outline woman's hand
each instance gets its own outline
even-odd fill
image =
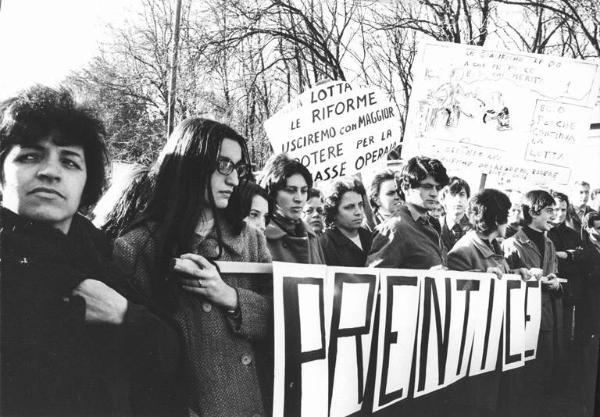
[[[199,255],[187,253],[175,259],[174,270],[187,275],[180,280],[183,289],[203,296],[212,302],[229,310],[235,310],[238,306],[238,299],[236,290],[225,283],[222,279],[216,267],[203,257]]]
[[[533,275],[532,274],[529,269],[525,268],[520,268],[515,271],[515,272],[521,276],[522,281],[527,281],[532,278]]]
[[[561,284],[559,281],[557,276],[553,273],[552,273],[544,277],[548,280],[543,282],[543,284],[548,286],[551,290],[558,290],[561,288]]]
[[[127,299],[116,291],[100,281],[92,279],[86,279],[79,284],[72,292],[73,295],[80,296],[85,300],[86,307],[85,318],[86,322],[93,323],[122,324],[127,309],[128,303]]]
[[[488,267],[486,271],[487,273],[491,273],[495,274],[497,279],[501,279],[503,274],[502,270],[500,268],[496,267]]]

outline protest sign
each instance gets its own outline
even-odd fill
[[[505,275],[500,280],[491,274],[462,272],[333,267],[282,263],[274,262],[273,269],[275,336],[274,415],[307,416],[382,415],[393,412],[402,404],[447,387],[461,379],[493,371],[507,371],[523,366],[536,356],[537,340],[541,318],[541,290],[538,281],[523,282],[519,276]],[[497,370],[498,354],[502,355]]]
[[[292,158],[297,158],[312,172],[314,181],[326,181],[368,169],[384,167],[387,155],[393,149],[399,145],[401,136],[398,111],[396,107],[383,91],[373,87],[362,87],[343,81],[331,81],[317,86],[303,93],[265,122],[264,127],[275,153],[285,152]]]
[[[468,173],[487,174],[491,184],[510,186],[526,183],[544,185],[568,184],[577,161],[577,153],[589,130],[592,110],[598,93],[600,63],[534,54],[498,51],[474,46],[435,42],[422,44],[415,62],[413,90],[411,94],[402,154],[404,160],[420,154],[440,159],[451,174]]]

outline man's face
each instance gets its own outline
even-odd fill
[[[457,193],[454,194],[449,191],[446,193],[442,201],[442,205],[444,206],[447,216],[453,218],[458,218],[462,217],[465,213],[467,208],[468,200],[468,196],[466,190],[462,189]]]
[[[314,197],[309,199],[305,205],[304,204],[302,219],[311,226],[316,233],[321,233],[324,228],[324,205],[319,197]]]
[[[55,144],[55,135],[51,134],[30,146],[16,145],[9,151],[3,164],[2,205],[6,208],[28,219],[46,223],[60,230],[66,234],[69,230],[72,218],[79,208],[83,191],[87,180],[87,170],[83,148],[79,146],[65,146]]]
[[[563,223],[566,219],[568,206],[566,202],[561,200],[555,199],[555,214],[554,223],[555,225],[559,225]]]
[[[573,202],[574,207],[580,207],[587,204],[589,200],[590,191],[590,187],[586,185],[576,185],[573,191],[573,197],[572,195]]]
[[[408,188],[405,190],[406,202],[424,211],[435,209],[437,206],[439,193],[442,187],[433,177],[429,175],[424,180],[420,182],[419,186],[415,188]]]
[[[530,225],[531,228],[538,231],[548,231],[554,226],[555,212],[555,204],[548,206],[544,207],[538,215],[532,215],[532,221]]]

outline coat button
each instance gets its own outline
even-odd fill
[[[250,365],[252,361],[252,357],[248,354],[244,354],[243,356],[242,354],[241,360],[242,364],[248,366],[246,365]]]
[[[287,248],[288,246],[288,244],[284,242],[283,244],[282,242],[282,246],[283,248]]]
[[[208,302],[203,302],[202,304],[202,308],[204,312],[209,313],[212,309],[212,305]]]

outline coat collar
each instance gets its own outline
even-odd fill
[[[466,233],[464,237],[479,253],[483,258],[488,258],[500,255],[495,253],[477,234],[474,230],[471,230]]]
[[[273,222],[269,222],[265,230],[265,235],[267,239],[274,240],[280,239],[287,235],[287,232],[280,227],[280,226]],[[317,237],[315,233],[312,229],[303,219],[302,222],[304,224],[307,234],[307,236],[315,238]]]
[[[336,245],[341,246],[350,244],[357,249],[359,250],[361,249],[338,229],[339,228],[333,227],[329,235]],[[370,232],[362,227],[358,229],[359,238],[363,247],[362,250],[368,252],[370,249],[368,244]]]

